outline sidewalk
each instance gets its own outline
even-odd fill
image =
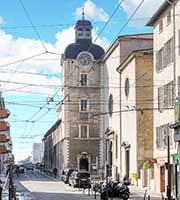
[[[135,186],[129,186],[130,190],[130,197],[133,199],[143,199],[146,189],[147,190],[146,197],[147,199],[149,194],[150,195],[150,199],[153,200],[161,200],[162,198],[161,199],[161,194],[153,191],[152,190],[148,190],[147,188],[143,188]]]

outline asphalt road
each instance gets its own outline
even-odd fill
[[[47,177],[37,171],[26,171],[23,175],[23,173],[18,176],[15,173],[14,178],[14,180],[17,187],[17,193],[20,193],[26,195],[25,199],[32,200],[91,200],[93,199],[92,195],[90,198],[88,195],[83,195],[83,191],[81,190],[72,188],[56,179]]]
[[[21,197],[20,199],[31,200],[93,200],[95,196],[88,196],[88,190],[87,192],[86,190],[84,195],[82,189],[80,190],[77,188],[75,189],[61,182],[57,179],[52,178],[44,175],[37,171],[27,171],[23,174],[19,174],[19,176],[14,175],[14,177],[15,183],[17,187],[17,193],[25,195],[25,199]],[[130,199],[137,200],[143,200],[144,198],[144,193],[145,189],[142,189],[135,186],[130,186],[130,193],[131,191]],[[149,192],[147,193],[151,195],[151,200],[160,200],[161,196],[160,195],[153,192],[147,191]],[[95,199],[99,200],[99,196]]]

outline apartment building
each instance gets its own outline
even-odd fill
[[[177,167],[175,164],[177,161],[175,154],[177,153],[176,146],[178,145],[174,141],[174,135],[170,125],[174,123],[174,109],[175,101],[179,100],[180,72],[179,64],[180,62],[180,0],[172,0],[168,1],[166,0],[154,14],[148,22],[146,26],[153,26],[154,30],[154,151],[155,165],[154,163],[155,171],[155,191],[167,193],[168,177],[168,171],[166,168],[167,158],[170,153],[171,179],[171,192],[175,187],[174,193],[177,197],[177,186],[179,181],[177,177]],[[170,152],[168,155],[168,150],[167,146],[170,146]]]

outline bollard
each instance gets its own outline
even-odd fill
[[[150,200],[151,199],[149,194],[148,196],[148,200]]]
[[[146,195],[147,191],[146,189],[144,195],[143,200],[147,199],[146,198]]]
[[[90,185],[88,185],[88,196],[90,196]]]

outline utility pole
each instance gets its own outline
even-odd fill
[[[108,200],[108,177],[109,165],[108,158],[109,160],[108,155],[108,137],[109,129],[107,128],[105,132],[105,143],[106,149],[105,150],[106,154],[105,169],[105,173],[106,187],[106,199]]]
[[[13,177],[12,170],[12,164],[10,164],[9,167],[9,200],[13,200],[13,178],[12,175]]]
[[[170,157],[170,141],[169,134],[169,130],[168,128],[167,135],[167,163],[168,177],[167,193],[167,196],[168,200],[171,200],[171,172]]]

